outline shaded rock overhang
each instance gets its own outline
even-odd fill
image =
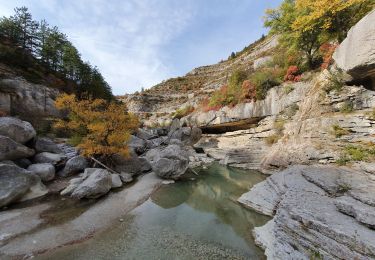
[[[265,117],[255,117],[251,118],[224,123],[220,124],[210,125],[200,126],[201,129],[203,134],[223,134],[223,133],[249,129],[257,126],[259,121],[263,119]]]

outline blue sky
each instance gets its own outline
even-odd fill
[[[150,87],[168,78],[184,75],[192,69],[199,66],[211,64],[227,58],[232,51],[238,51],[268,31],[263,26],[262,18],[265,9],[278,6],[282,0],[126,0],[0,0],[0,16],[10,16],[16,6],[27,6],[36,20],[45,19],[52,25],[58,26],[69,38],[79,50],[83,59],[98,67],[107,81],[112,87],[114,94],[119,95]]]

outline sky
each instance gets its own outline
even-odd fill
[[[26,6],[32,14],[35,20],[46,19],[50,25],[58,27],[80,51],[83,60],[97,66],[111,87],[115,95],[120,95],[151,87],[162,81],[172,77],[182,76],[196,67],[216,63],[228,57],[232,51],[239,51],[268,32],[263,26],[264,9],[277,7],[282,0],[103,0],[0,0],[0,16],[11,16],[15,7]]]

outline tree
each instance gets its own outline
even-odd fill
[[[265,25],[271,28],[271,34],[277,34],[281,35],[280,41],[282,45],[286,46],[290,49],[301,51],[306,56],[308,67],[313,68],[319,60],[319,49],[322,44],[328,41],[342,41],[346,35],[347,31],[367,13],[374,7],[374,0],[316,0],[312,1],[308,0],[284,0],[278,8],[266,10]]]
[[[15,14],[12,19],[13,19],[20,31],[20,43],[22,47],[22,48],[26,49],[28,47],[28,43],[32,42],[33,35],[32,34],[32,27],[35,26],[32,19],[32,15],[28,12],[28,8],[26,7],[22,7],[18,8],[15,8]]]
[[[102,99],[95,99],[79,100],[73,95],[63,94],[57,98],[55,104],[58,109],[69,112],[68,118],[57,121],[54,127],[59,129],[60,128],[71,130],[77,145],[81,149],[84,156],[91,156],[104,161],[108,162],[112,155],[117,154],[124,156],[128,156],[128,150],[127,143],[130,139],[130,135],[138,128],[139,124],[138,118],[134,115],[128,112],[126,105],[122,103],[108,102]]]

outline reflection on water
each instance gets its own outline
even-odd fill
[[[266,178],[261,174],[255,171],[247,171],[224,167],[214,163],[209,169],[199,171],[199,175],[194,180],[182,181],[169,185],[165,185],[152,195],[151,199],[134,210],[128,215],[124,217],[124,222],[86,242],[81,244],[62,249],[48,256],[49,258],[64,259],[260,259],[264,258],[262,251],[255,245],[250,233],[253,227],[265,224],[268,218],[242,207],[236,202],[237,198],[252,186]]]

